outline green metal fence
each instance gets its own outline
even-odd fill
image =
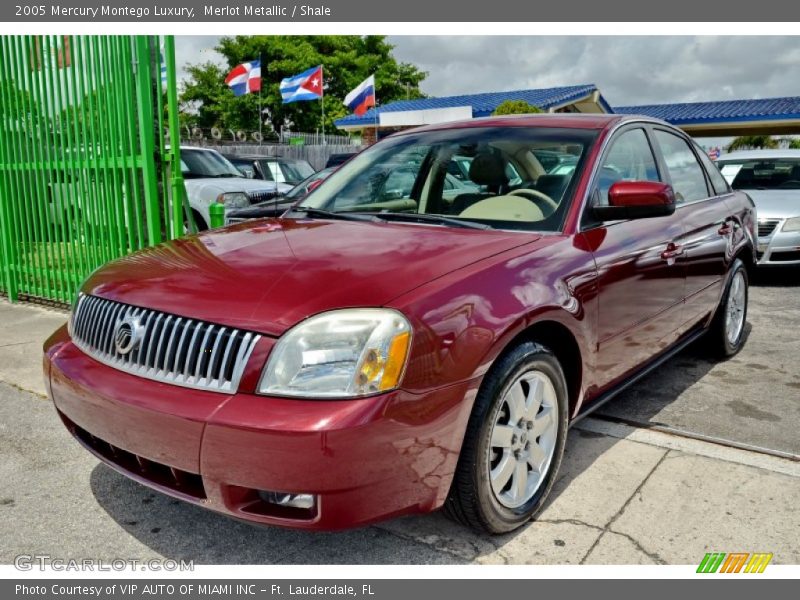
[[[183,186],[179,164],[178,143],[166,149],[165,138],[179,139],[173,39],[150,36],[0,36],[0,259],[2,266],[0,288],[12,301],[24,297],[69,302],[83,279],[101,264],[141,248],[183,234]],[[161,84],[161,60],[167,63],[167,86]]]

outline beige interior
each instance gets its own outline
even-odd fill
[[[466,218],[509,221],[521,221],[534,222],[544,220],[544,216],[540,208],[526,198],[510,195],[502,195],[482,200],[462,211],[459,216]]]

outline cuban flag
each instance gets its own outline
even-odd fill
[[[374,75],[371,75],[345,96],[344,104],[354,113],[359,116],[363,115],[370,107],[375,107],[376,103]]]
[[[282,98],[284,104],[300,101],[315,100],[322,98],[323,94],[323,69],[321,65],[307,70],[300,74],[283,79],[280,84],[280,91]]]
[[[249,62],[243,63],[235,67],[226,77],[225,82],[231,89],[236,96],[241,96],[250,93],[259,92],[261,88],[261,69],[260,60],[255,60]]]

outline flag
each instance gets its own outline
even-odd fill
[[[298,101],[315,100],[322,98],[323,94],[323,69],[321,65],[312,68],[300,74],[283,79],[280,84],[280,91],[284,104]]]
[[[240,96],[248,93],[252,93],[260,91],[261,85],[261,69],[260,60],[253,60],[255,61],[246,62],[234,67],[225,80],[226,85],[228,85],[236,96]]]
[[[359,116],[363,115],[369,107],[375,107],[376,103],[375,98],[375,88],[374,75],[371,75],[346,95],[343,103],[353,112]]]

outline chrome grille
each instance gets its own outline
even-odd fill
[[[70,334],[74,343],[84,352],[102,363],[134,375],[175,385],[226,393],[236,393],[244,369],[255,345],[260,338],[258,334],[147,309],[81,294],[70,319]],[[126,354],[119,352],[116,338],[118,325],[127,318],[136,318],[141,326],[138,343]]]
[[[766,237],[772,234],[778,224],[781,221],[777,219],[767,219],[763,220],[758,220],[758,237]]]
[[[272,199],[279,195],[279,192],[276,190],[263,190],[261,191],[255,191],[247,192],[247,195],[251,203],[251,204],[255,204]]]

